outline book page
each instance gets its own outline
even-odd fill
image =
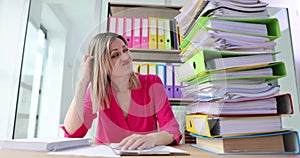
[[[71,149],[67,150],[52,152],[48,152],[48,154],[53,155],[70,155],[79,156],[96,157],[120,157],[120,155],[118,155],[107,145],[95,145],[91,146],[74,149]]]
[[[175,147],[167,146],[154,146],[156,147],[140,150],[122,150],[118,145],[118,143],[111,143],[110,145],[112,149],[114,149],[117,154],[122,155],[168,155],[172,154],[187,155],[188,153],[186,151],[174,148]]]

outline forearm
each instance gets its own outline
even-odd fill
[[[87,83],[79,82],[76,90],[75,95],[72,101],[69,109],[67,113],[65,118],[64,123],[65,128],[69,134],[71,134],[73,133],[83,124],[84,120],[83,114],[84,108],[84,101],[88,84]]]
[[[159,131],[161,132],[157,132],[148,134],[149,136],[153,137],[154,142],[155,140],[155,145],[167,145],[173,142],[174,141],[173,134],[168,133],[170,132],[163,131]]]

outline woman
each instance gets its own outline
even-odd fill
[[[93,120],[98,116],[98,124],[96,138],[96,142],[101,143],[105,143],[120,142],[121,149],[143,149],[152,147],[159,145],[178,144],[182,137],[179,128],[178,124],[171,109],[162,81],[155,75],[144,75],[138,74],[133,72],[132,57],[130,51],[128,50],[126,40],[120,35],[113,33],[102,33],[95,36],[90,43],[88,55],[84,55],[81,65],[81,76],[79,80],[75,95],[66,116],[63,128],[67,137],[84,137],[91,125]]]

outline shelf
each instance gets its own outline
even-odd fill
[[[172,106],[176,106],[185,105],[191,104],[193,101],[194,100],[183,98],[169,98],[169,101]]]
[[[159,62],[180,63],[180,55],[179,57],[180,51],[178,50],[159,50],[141,49],[132,49],[131,47],[130,51],[132,54],[134,62],[135,61],[142,61]]]
[[[108,16],[128,17],[131,18],[144,18],[155,17],[168,19],[172,19],[180,13],[179,10],[180,10],[182,6],[161,5],[153,4],[135,4],[108,2]],[[181,63],[179,54],[181,54],[179,50],[154,50],[134,48],[130,48],[133,58],[134,61],[143,62],[153,62],[176,63]]]
[[[138,17],[142,18],[155,17],[165,18],[172,19],[181,12],[178,10],[182,7],[180,6],[161,5],[151,4],[137,4],[119,3],[115,3],[109,2],[109,7],[108,14],[112,16]]]

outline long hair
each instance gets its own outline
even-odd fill
[[[127,45],[126,40],[122,36],[115,33],[105,32],[107,33],[100,33],[95,36],[91,41],[89,47],[88,54],[94,57],[93,62],[91,78],[91,97],[93,108],[93,113],[97,112],[100,108],[104,109],[110,107],[111,86],[111,82],[110,75],[113,69],[110,53],[109,46],[115,39],[119,38]],[[138,88],[139,84],[139,80],[137,75],[133,72],[130,77],[129,82],[129,88],[134,89]]]

